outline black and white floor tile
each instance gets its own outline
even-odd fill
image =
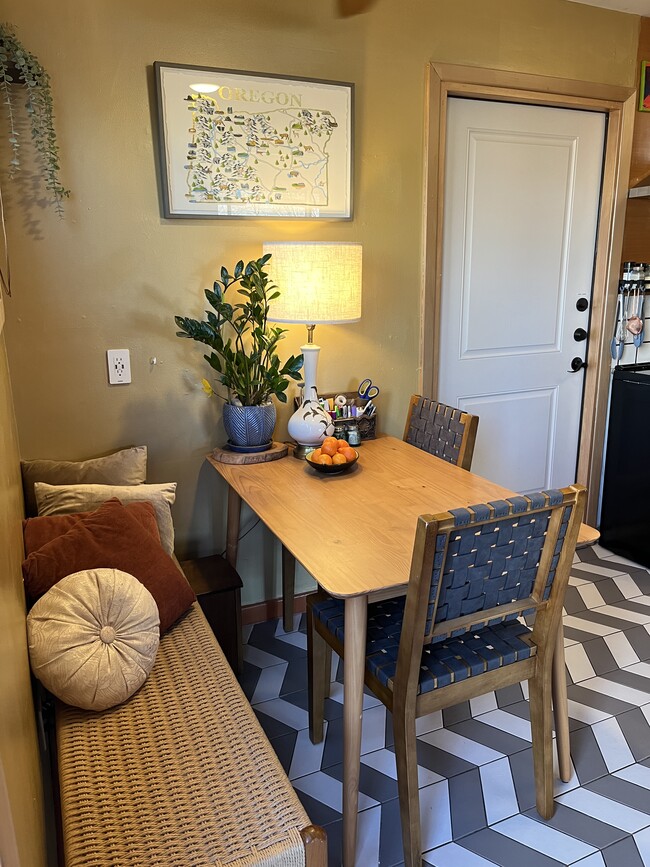
[[[556,813],[550,821],[543,821],[536,813],[526,685],[497,691],[418,721],[420,787],[424,864],[440,867],[553,867],[572,864],[581,867],[650,867],[650,571],[596,546],[578,551],[567,596],[564,617],[573,774],[569,783],[556,782]],[[296,632],[285,633],[277,620],[245,628],[245,665],[241,683],[312,821],[325,827],[328,835],[330,865],[341,864],[342,692],[340,661],[334,656],[332,674],[337,680],[326,703],[326,731],[323,743],[312,746],[308,734],[305,618],[296,617]],[[391,718],[379,701],[367,694],[364,705],[357,864],[361,867],[393,867],[403,862]]]

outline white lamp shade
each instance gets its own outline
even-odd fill
[[[271,302],[268,319],[277,322],[314,324],[338,324],[358,321],[361,317],[362,247],[359,243],[301,242],[266,242],[263,246],[264,254],[271,253],[271,258],[266,267],[269,276],[280,292],[280,297]]]

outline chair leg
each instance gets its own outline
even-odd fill
[[[329,670],[327,666],[329,646],[314,627],[312,609],[308,602],[307,609],[308,680],[309,714],[309,731],[312,744],[320,743],[323,739],[324,708],[325,694],[325,682],[329,677]]]
[[[553,661],[552,683],[553,711],[554,715],[559,772],[560,777],[565,783],[571,779],[572,773],[570,750],[568,711],[564,646],[564,635],[562,623],[559,625],[558,633]]]
[[[420,867],[422,859],[418,778],[415,718],[401,709],[393,708],[393,723],[400,811],[405,867]]]
[[[332,658],[332,649],[330,645],[325,642],[325,661],[323,666],[324,684],[324,698],[329,698],[330,694],[331,684],[332,676],[331,678]]]
[[[536,809],[542,818],[550,819],[554,813],[553,768],[552,719],[551,694],[551,670],[549,665],[546,671],[540,669],[537,675],[529,680],[529,694],[534,772],[536,796]]]

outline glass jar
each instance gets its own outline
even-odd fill
[[[358,424],[355,420],[354,422],[348,422],[346,426],[346,438],[350,446],[355,447],[361,444],[361,438]]]
[[[347,430],[346,423],[345,419],[335,419],[334,422],[334,436],[338,439],[345,439]]]

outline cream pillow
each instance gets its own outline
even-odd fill
[[[147,464],[147,446],[139,446],[120,450],[106,456],[80,461],[45,460],[22,460],[21,465],[26,515],[31,518],[37,514],[37,506],[34,493],[34,484],[40,481],[51,485],[80,484],[136,485],[146,482]]]
[[[136,501],[150,501],[154,508],[162,546],[169,555],[173,554],[174,544],[174,530],[170,507],[175,501],[176,483],[158,484],[145,484],[125,486],[85,484],[73,485],[49,485],[45,483],[37,482],[34,487],[39,516],[91,511],[96,509],[111,498],[117,498],[124,504]]]
[[[153,665],[159,643],[159,624],[158,609],[151,593],[133,576],[116,569],[95,569],[74,573],[62,579],[37,601],[27,616],[27,625],[30,661],[34,674],[50,692],[68,704],[90,710],[100,711],[121,703],[135,693],[144,682]]]

